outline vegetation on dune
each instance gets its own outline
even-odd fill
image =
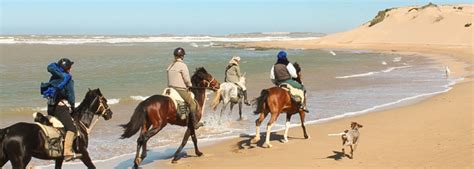
[[[389,8],[378,12],[377,16],[375,16],[375,18],[370,21],[369,27],[370,27],[376,24],[382,22],[387,16],[388,18],[388,14],[387,13],[395,8]]]
[[[429,3],[426,5],[419,7],[420,8],[416,7],[412,8],[407,11],[409,12],[413,10],[417,10],[416,11],[424,9],[430,7],[437,7],[439,6],[435,4],[430,2],[431,3]],[[454,8],[456,8],[455,6]]]

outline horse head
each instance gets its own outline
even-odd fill
[[[213,90],[218,90],[220,87],[220,83],[210,74],[202,67],[199,67],[199,69],[198,67],[193,75],[192,74],[191,81],[194,87],[200,87],[209,88]]]
[[[102,94],[99,88],[97,89],[89,90],[86,94],[86,95],[82,103],[77,108],[80,113],[82,109],[83,110],[88,110],[83,112],[86,113],[90,113],[88,114],[84,114],[81,116],[91,117],[95,116],[93,115],[101,116],[106,120],[108,120],[112,118],[113,113],[110,109],[109,105],[107,104],[107,100]]]

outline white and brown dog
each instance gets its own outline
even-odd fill
[[[345,146],[349,146],[351,149],[350,156],[351,160],[353,157],[353,153],[355,150],[357,146],[360,135],[358,129],[363,127],[362,125],[357,123],[358,122],[352,122],[351,125],[351,129],[349,130],[345,130],[344,132],[336,134],[327,134],[330,136],[341,136],[342,142],[342,153],[346,154],[345,153]]]

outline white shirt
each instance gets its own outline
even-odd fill
[[[292,78],[297,78],[297,73],[295,68],[292,63],[288,63],[288,65],[286,67],[288,71]],[[270,79],[273,80],[275,79],[274,70],[274,66],[272,66],[270,75]]]

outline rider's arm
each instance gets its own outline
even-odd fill
[[[192,85],[190,78],[189,71],[187,67],[187,65],[183,64],[183,67],[181,71],[182,77],[184,82],[187,87],[191,87]]]
[[[292,63],[288,63],[287,68],[288,71],[292,78],[297,78],[298,76],[295,68]]]
[[[270,79],[273,80],[275,79],[274,70],[274,66],[272,66],[270,73]]]
[[[235,66],[235,70],[237,75],[237,77],[241,78],[242,76],[242,74],[240,70],[240,66]]]
[[[54,76],[58,77],[63,80],[58,84],[54,83],[51,84],[55,87],[61,89],[65,88],[64,87],[71,79],[72,78],[71,75],[65,72],[55,63],[51,63],[53,64],[48,65],[47,70]]]

